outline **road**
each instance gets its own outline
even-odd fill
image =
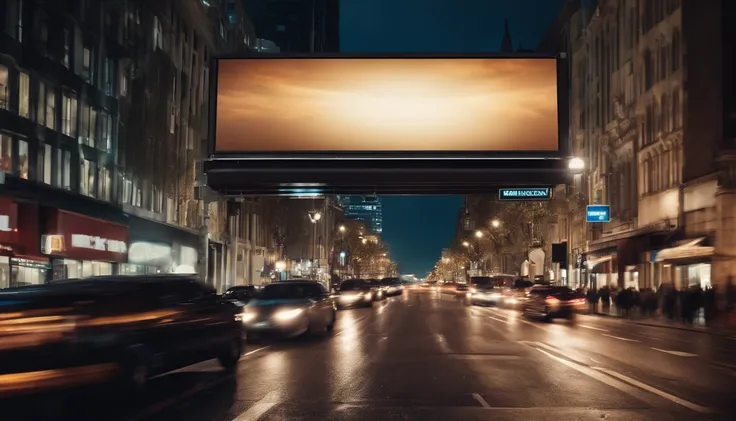
[[[453,296],[419,289],[374,305],[372,309],[341,310],[335,333],[325,337],[250,344],[235,375],[224,374],[213,361],[197,364],[168,375],[153,379],[145,395],[137,398],[84,395],[62,419],[132,421],[370,420],[528,420],[682,420],[735,419],[736,409],[731,399],[736,381],[736,338],[658,327],[643,326],[594,316],[581,316],[575,324],[564,321],[549,323],[523,319],[515,311],[493,308],[469,307]],[[61,414],[47,409],[51,419]]]

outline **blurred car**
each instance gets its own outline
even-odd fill
[[[565,318],[572,319],[577,314],[586,309],[586,301],[583,296],[567,287],[561,286],[535,285],[528,293],[528,299],[522,303],[522,315],[529,317],[537,316],[541,317],[545,320],[551,320],[557,318]]]
[[[468,298],[471,305],[498,305],[502,299],[502,295],[499,289],[495,288],[492,278],[487,276],[470,277]]]
[[[338,308],[345,308],[362,306],[365,307],[371,307],[374,300],[374,295],[378,294],[378,290],[368,282],[362,279],[349,279],[341,283],[338,296],[337,303]]]
[[[465,297],[468,293],[470,289],[468,285],[466,284],[458,283],[455,288],[455,292],[457,296],[461,297]]]
[[[516,279],[512,286],[503,290],[503,306],[507,308],[517,309],[521,307],[524,301],[528,300],[528,294],[527,294],[534,285],[532,281],[521,279]]]
[[[110,382],[129,390],[142,389],[148,378],[215,357],[225,369],[233,369],[237,366],[243,349],[243,330],[239,320],[243,306],[219,298],[211,287],[199,282],[197,278],[184,275],[142,275],[138,276],[104,276],[58,281],[48,284],[17,288],[0,291],[0,397],[39,393]]]
[[[257,291],[255,286],[250,285],[246,286],[235,286],[228,289],[222,296],[223,299],[230,300],[236,300],[244,304],[246,304],[253,298]]]
[[[378,301],[386,299],[387,295],[388,287],[382,284],[380,280],[376,279],[367,279],[366,281],[375,289],[375,293],[373,296],[374,301]]]
[[[386,288],[385,292],[384,294],[389,297],[402,295],[404,291],[404,287],[399,278],[395,277],[388,277],[387,278],[383,278],[380,282],[382,286]]]
[[[314,281],[300,281],[283,281],[267,285],[245,307],[242,320],[248,334],[273,334],[290,337],[333,330],[336,322],[336,305],[331,295],[321,283]]]

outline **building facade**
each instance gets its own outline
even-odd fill
[[[729,109],[733,108],[733,83],[724,76],[733,70],[733,63],[725,49],[734,36],[727,23],[735,8],[728,1],[699,2],[684,0],[640,1],[637,0],[588,2],[560,20],[566,22],[550,35],[557,41],[559,50],[570,54],[570,138],[573,154],[586,158],[586,173],[564,188],[569,202],[610,205],[611,221],[604,223],[581,223],[582,211],[561,216],[558,237],[571,242],[569,266],[571,285],[654,288],[668,283],[680,289],[695,285],[706,287],[724,285],[735,274],[730,250],[735,242],[730,226],[733,208],[730,172],[733,147],[733,121]]]
[[[381,199],[377,196],[339,196],[338,201],[344,212],[345,219],[359,221],[364,224],[368,231],[375,235],[381,235],[383,228],[383,219]]]
[[[245,42],[246,28],[229,22],[225,2],[181,1],[109,1],[105,2],[2,0],[0,7],[6,17],[0,24],[0,142],[2,161],[0,180],[0,222],[6,227],[0,236],[0,288],[41,283],[60,278],[95,275],[171,272],[194,272],[204,257],[200,231],[203,221],[203,202],[194,196],[198,165],[206,143],[209,56],[219,48],[240,45],[225,39],[236,33]]]

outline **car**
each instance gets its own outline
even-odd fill
[[[379,301],[387,299],[387,293],[388,287],[382,284],[380,280],[376,279],[367,279],[366,281],[372,285],[375,290],[375,294],[373,296],[374,301]]]
[[[403,295],[404,289],[400,279],[396,277],[389,277],[381,279],[380,284],[386,289],[384,294],[388,297],[397,296]]]
[[[469,287],[469,293],[468,297],[470,305],[497,305],[501,302],[502,296],[500,290],[494,287],[493,278],[486,276],[475,276],[470,278]]]
[[[242,319],[248,335],[271,334],[284,337],[293,337],[330,331],[334,329],[337,318],[337,309],[335,301],[324,285],[316,281],[302,280],[286,280],[267,285],[245,306]]]
[[[350,279],[341,283],[338,296],[338,308],[346,308],[362,306],[363,307],[371,307],[374,300],[374,296],[378,294],[378,289],[365,280],[361,279]]]
[[[529,290],[527,299],[522,304],[522,314],[527,317],[532,317],[536,316],[548,321],[557,318],[575,319],[575,316],[586,309],[586,299],[580,294],[567,287],[562,286],[540,285],[536,285]]]
[[[0,397],[34,394],[105,383],[119,386],[129,391],[143,390],[149,378],[215,357],[225,369],[232,370],[237,366],[243,349],[244,338],[240,318],[242,307],[218,297],[213,288],[200,282],[196,276],[180,275],[137,275],[133,276],[101,276],[61,281],[0,291]]]
[[[244,304],[246,304],[253,298],[257,291],[255,286],[249,285],[243,286],[235,286],[230,288],[223,294],[222,298],[229,300],[236,300]]]

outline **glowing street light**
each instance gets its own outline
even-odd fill
[[[572,171],[578,172],[583,170],[585,167],[585,163],[583,159],[578,157],[573,157],[568,163],[568,169]]]
[[[471,244],[467,241],[463,241],[462,244],[465,247],[469,247],[470,245]]]
[[[501,222],[497,219],[493,219],[491,222],[492,227],[497,228],[501,225]]]
[[[475,236],[478,238],[482,238],[483,236],[483,235],[482,231],[478,230],[475,232]]]
[[[314,223],[318,222],[321,218],[322,214],[318,211],[311,211],[307,213],[309,217],[311,222]]]
[[[339,232],[343,233],[346,232],[346,227],[344,225],[340,225],[338,229],[339,231]]]

